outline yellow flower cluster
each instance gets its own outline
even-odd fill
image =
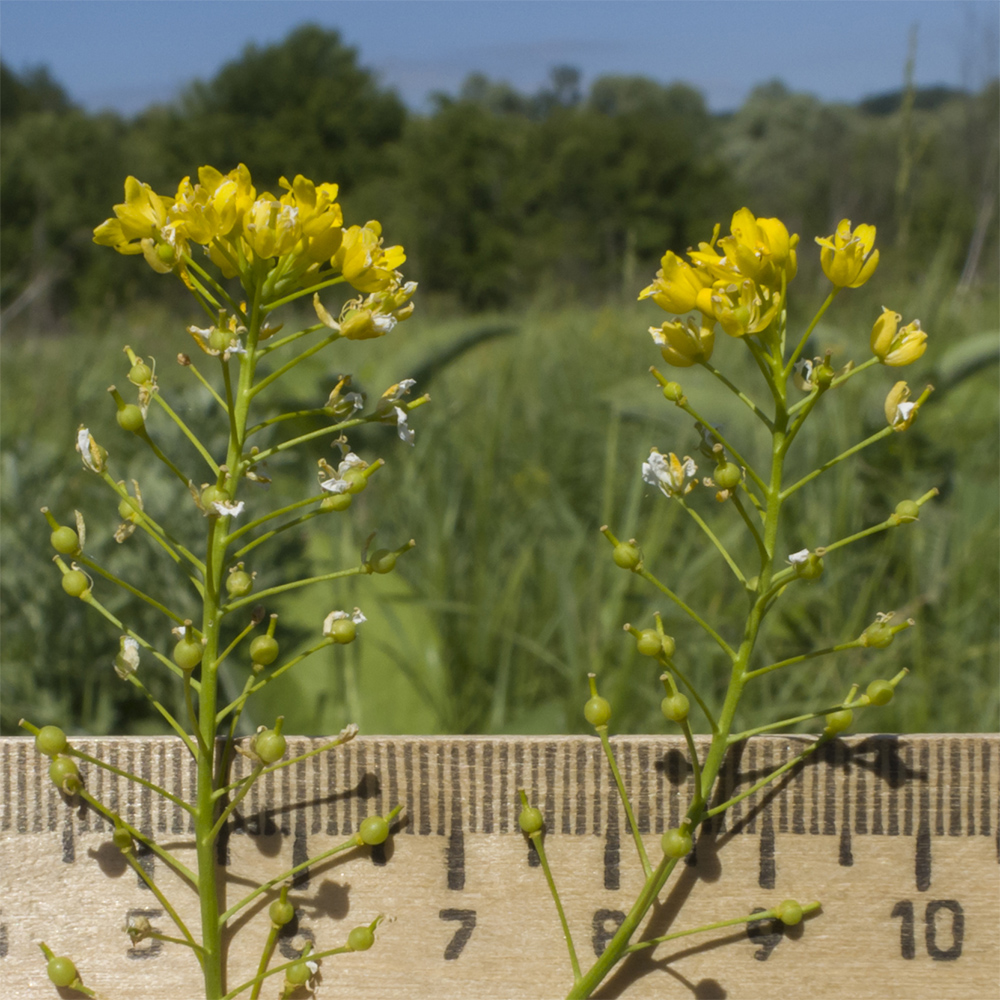
[[[240,277],[245,289],[258,283],[262,270],[269,275],[267,290],[273,298],[293,287],[314,284],[340,275],[360,293],[395,295],[402,282],[397,268],[406,260],[402,246],[384,247],[380,224],[374,221],[344,229],[337,184],[317,184],[299,174],[292,182],[280,178],[281,196],[256,192],[248,168],[242,164],[225,175],[210,165],[199,168],[197,184],[185,176],[173,198],[156,194],[151,187],[130,176],[125,183],[125,202],[114,207],[115,216],[94,229],[94,241],[125,254],[142,254],[149,265],[160,274],[175,271],[185,278],[192,263],[190,244],[205,246],[208,256],[226,278]]]
[[[798,235],[790,235],[779,219],[756,218],[748,208],[742,208],[732,217],[731,234],[720,239],[718,225],[711,240],[688,252],[691,264],[669,251],[664,256],[655,281],[640,293],[639,299],[650,298],[666,311],[676,313],[698,311],[701,320],[670,321],[649,329],[667,362],[678,367],[685,367],[710,358],[713,349],[716,323],[730,336],[739,337],[761,333],[769,327],[780,309],[785,286],[796,275]]]

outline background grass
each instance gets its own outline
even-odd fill
[[[616,732],[663,731],[656,665],[636,654],[624,622],[648,628],[657,609],[677,641],[677,663],[718,697],[728,674],[715,646],[643,581],[614,567],[600,524],[641,542],[648,566],[732,641],[743,622],[743,599],[728,570],[681,508],[641,482],[639,468],[650,447],[697,456],[699,438],[689,417],[664,400],[647,367],[662,364],[644,328],[663,317],[655,307],[612,298],[600,309],[538,299],[529,310],[469,317],[425,307],[390,336],[367,344],[339,343],[299,367],[268,402],[285,408],[323,404],[339,373],[350,372],[369,397],[414,374],[434,401],[411,416],[418,442],[411,452],[388,426],[363,427],[350,438],[354,451],[388,462],[346,514],[329,514],[253,553],[258,587],[355,563],[369,533],[387,548],[417,540],[394,574],[325,584],[275,602],[286,650],[315,636],[331,608],[360,606],[369,619],[355,645],[324,650],[270,688],[264,715],[244,717],[249,728],[284,712],[288,731],[319,734],[355,720],[367,732],[531,733],[581,731],[587,671],[595,671],[614,706]],[[814,336],[814,354],[831,347],[836,365],[868,357],[868,332],[881,304],[922,319],[931,336],[928,354],[906,371],[879,369],[826,396],[795,447],[793,467],[803,473],[884,425],[881,401],[896,378],[938,387],[913,428],[836,467],[794,498],[780,545],[784,552],[824,544],[885,518],[899,500],[941,489],[916,525],[891,531],[834,554],[819,582],[790,588],[765,627],[756,665],[857,636],[879,610],[918,620],[886,651],[858,651],[772,673],[752,684],[741,711],[747,725],[836,702],[848,687],[910,667],[911,675],[893,704],[866,716],[864,726],[889,731],[984,731],[996,727],[998,636],[997,304],[995,291],[954,294],[928,277],[913,285],[877,273],[870,286],[842,295]],[[138,441],[118,430],[107,385],[125,376],[124,342],[156,360],[163,395],[194,425],[219,420],[203,392],[172,359],[190,346],[181,321],[164,310],[117,314],[106,328],[57,337],[33,336],[2,343],[2,494],[3,732],[14,732],[20,715],[86,732],[159,732],[162,726],[111,670],[119,636],[94,613],[61,592],[39,507],[46,503],[64,524],[85,512],[89,554],[193,615],[195,604],[140,534],[116,545],[117,504],[72,452],[75,429],[84,422],[111,453],[115,477],[139,479],[147,505],[184,531],[191,507]],[[719,422],[749,458],[765,448],[741,405],[702,370],[675,371],[695,408]],[[331,453],[324,439],[299,455],[270,463],[268,495],[249,502],[273,508],[314,488],[316,458]],[[736,513],[701,489],[691,500],[735,552],[749,554]],[[96,595],[150,637],[169,638],[155,613],[98,584]],[[799,330],[826,292],[808,266],[793,287]],[[755,386],[744,348],[720,333],[714,363]],[[192,449],[153,411],[150,430],[172,456],[197,467]],[[148,661],[143,681],[169,700],[174,692]],[[238,691],[246,665],[236,656],[225,682]]]

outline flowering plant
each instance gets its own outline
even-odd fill
[[[145,920],[125,928],[133,943],[148,937],[189,947],[203,971],[206,998],[257,997],[266,978],[284,972],[283,997],[311,980],[323,956],[371,948],[379,917],[352,930],[344,944],[269,968],[279,933],[296,915],[287,895],[294,875],[323,857],[387,840],[399,806],[384,816],[368,816],[344,843],[277,876],[225,909],[217,873],[217,843],[258,778],[304,759],[287,759],[281,716],[246,741],[236,735],[246,701],[311,654],[325,647],[353,642],[365,618],[360,609],[330,611],[309,648],[283,661],[275,614],[268,615],[261,601],[309,585],[354,575],[390,572],[413,540],[393,549],[363,550],[355,566],[254,590],[262,544],[318,516],[346,511],[384,460],[367,461],[351,450],[346,432],[370,421],[395,424],[403,442],[414,443],[407,415],[429,397],[407,400],[413,380],[393,384],[370,409],[347,375],[338,378],[326,401],[304,411],[257,416],[265,392],[299,364],[340,339],[365,340],[383,336],[412,314],[415,283],[402,281],[403,248],[385,245],[378,221],[345,227],[336,184],[281,179],[282,195],[257,192],[245,165],[225,174],[208,165],[199,170],[197,183],[185,177],[171,198],[130,176],[125,183],[125,201],[94,232],[94,241],[126,255],[141,255],[156,273],[177,275],[204,311],[208,325],[187,327],[203,361],[179,353],[178,362],[203,388],[228,430],[224,454],[215,455],[163,396],[153,367],[126,345],[133,403],[111,386],[119,428],[140,438],[183,486],[180,510],[152,510],[134,480],[132,493],[113,473],[110,452],[82,425],[75,441],[85,469],[101,478],[115,496],[122,521],[114,536],[122,544],[138,531],[190,584],[191,609],[170,607],[143,583],[127,582],[89,556],[82,514],[71,528],[44,507],[63,590],[107,619],[122,634],[114,671],[149,699],[192,756],[198,777],[192,801],[76,749],[61,728],[24,721],[40,752],[51,758],[50,776],[65,797],[78,799],[109,821],[115,846],[154,894],[174,925],[170,934]],[[194,827],[196,862],[192,868],[90,791],[78,761],[129,778],[188,812]],[[260,491],[268,459],[324,436],[333,439],[334,459],[319,461],[319,483],[305,498],[276,510],[264,510]],[[228,985],[223,933],[264,893],[270,894],[271,931],[263,943],[258,970],[235,989]],[[100,595],[106,580],[156,608],[172,627],[174,640],[142,635],[110,611]],[[197,892],[201,928],[189,928],[174,904],[135,857],[141,849],[152,851]],[[142,679],[153,661],[176,676],[181,689],[180,712],[157,701]],[[318,322],[285,336],[271,318],[278,308],[311,295]],[[51,982],[93,997],[72,960],[41,944]],[[172,422],[194,447],[197,472],[164,452],[157,441],[159,420]],[[246,672],[241,694],[220,705],[220,667],[239,656]],[[320,296],[339,284],[354,290],[333,317]],[[306,433],[280,438],[288,418],[308,416],[321,425]],[[355,735],[351,726],[304,757],[340,746]],[[251,765],[248,776],[233,780],[230,768],[237,752]],[[177,517],[198,528],[195,545],[172,522]]]
[[[902,317],[887,309],[875,321],[870,338],[871,358],[834,369],[830,352],[809,359],[805,352],[820,320],[843,289],[863,286],[876,270],[875,227],[842,221],[832,236],[818,239],[821,268],[834,287],[797,340],[788,339],[787,290],[797,271],[798,240],[779,219],[756,218],[745,207],[733,215],[730,235],[719,238],[719,229],[684,260],[668,250],[655,280],[639,294],[670,313],[693,314],[649,328],[666,364],[679,368],[702,367],[735,395],[767,438],[767,447],[751,451],[752,442],[739,439],[700,412],[680,384],[651,368],[665,399],[693,419],[712,473],[698,480],[696,459],[653,448],[642,468],[642,479],[684,508],[746,594],[747,608],[741,625],[727,635],[726,625],[715,626],[650,569],[653,559],[635,539],[619,540],[607,526],[601,529],[613,547],[613,562],[655,586],[675,607],[678,615],[704,631],[718,648],[728,681],[721,705],[710,705],[705,664],[684,663],[684,644],[668,633],[659,612],[645,629],[626,624],[640,653],[656,663],[665,693],[660,706],[667,721],[679,727],[688,745],[695,789],[680,825],[662,834],[657,860],[642,839],[607,735],[613,707],[598,692],[594,673],[583,714],[601,741],[627,817],[645,880],[637,899],[590,969],[583,970],[545,853],[543,816],[522,790],[521,828],[535,845],[560,917],[574,976],[568,998],[588,997],[625,956],[682,936],[758,920],[777,920],[791,926],[821,906],[787,899],[771,909],[643,939],[641,926],[680,860],[691,854],[699,829],[737,803],[765,787],[851,726],[856,711],[889,703],[906,670],[889,679],[873,679],[859,695],[860,683],[851,683],[842,701],[735,732],[734,720],[746,687],[761,676],[848,650],[887,647],[913,620],[894,623],[892,612],[878,612],[861,634],[769,664],[754,660],[761,629],[785,591],[821,578],[825,560],[842,548],[874,534],[914,522],[936,488],[915,500],[903,500],[881,521],[846,537],[784,555],[793,497],[826,470],[895,433],[909,429],[931,390],[930,386],[912,401],[906,381],[895,382],[885,401],[885,427],[791,482],[785,462],[808,417],[821,410],[824,397],[875,365],[899,367],[919,359],[927,345],[918,320],[899,328]],[[728,750],[741,740],[817,719],[823,722],[822,734],[796,757],[725,801],[717,801],[717,781]],[[717,329],[746,348],[760,374],[768,403],[760,406],[753,396],[761,390],[741,387],[713,363]],[[698,508],[695,491],[698,486],[709,488],[721,512],[742,523],[747,550],[732,552]],[[706,753],[699,759],[689,715],[694,702],[712,736]]]

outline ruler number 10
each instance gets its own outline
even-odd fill
[[[961,905],[955,900],[930,900],[927,904],[925,912],[925,943],[928,954],[933,961],[953,961],[959,958],[962,951],[964,935],[964,914]],[[915,921],[913,903],[907,899],[896,903],[890,914],[891,918],[901,918],[901,957],[905,959],[914,959],[916,950],[914,933]],[[943,911],[951,914],[951,945],[947,948],[940,947],[937,938],[937,917]]]

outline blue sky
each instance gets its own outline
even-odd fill
[[[638,74],[666,82],[680,80],[700,88],[714,111],[736,108],[755,84],[778,76],[794,90],[811,92],[826,100],[851,101],[900,86],[911,25],[918,24],[916,82],[977,88],[997,72],[1000,7],[996,2],[908,0],[608,0],[277,0],[4,0],[0,5],[0,55],[14,70],[45,64],[74,100],[89,110],[111,107],[129,115],[156,101],[169,101],[191,78],[207,79],[251,42],[262,45],[278,41],[296,26],[309,21],[337,29],[384,84],[394,86],[411,107],[422,108],[431,91],[455,92],[468,74],[478,70],[530,93],[544,84],[551,66],[568,63],[582,69],[585,84],[602,74]]]

